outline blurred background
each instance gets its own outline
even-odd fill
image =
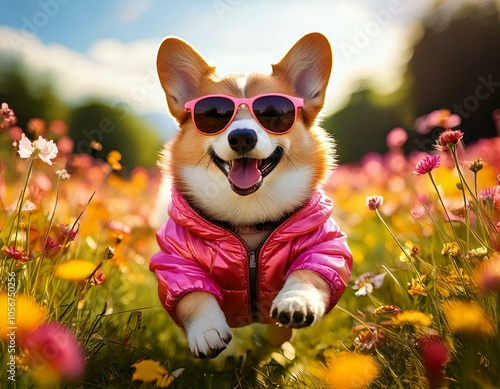
[[[29,118],[37,117],[47,121],[62,120],[67,123],[78,153],[90,153],[104,158],[110,150],[116,149],[122,153],[125,174],[137,166],[152,167],[163,142],[175,135],[176,125],[168,115],[164,94],[157,78],[155,65],[157,48],[164,37],[170,35],[180,36],[194,46],[223,74],[235,72],[271,72],[271,64],[276,63],[302,35],[317,30],[328,37],[334,50],[334,64],[324,116],[324,127],[337,139],[340,163],[356,162],[369,152],[385,153],[387,133],[395,127],[404,127],[409,133],[406,151],[418,150],[427,151],[437,135],[424,116],[433,110],[446,109],[459,115],[466,142],[498,135],[500,116],[500,1],[490,0],[338,0],[303,0],[277,1],[221,0],[213,1],[101,0],[0,0],[0,102],[5,101],[17,112],[20,127],[25,128]],[[92,148],[92,140],[102,144],[102,150]]]

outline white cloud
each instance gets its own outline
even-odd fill
[[[308,12],[304,13],[304,1],[292,0],[285,2],[266,2],[264,11],[262,2],[213,1],[214,8],[185,15],[176,25],[165,30],[165,35],[178,35],[192,44],[217,67],[221,74],[255,72],[270,73],[272,67],[301,36],[312,31],[322,32],[330,39],[334,52],[334,68],[329,89],[327,114],[343,106],[360,79],[370,79],[372,85],[382,91],[391,91],[399,85],[411,42],[411,32],[407,27],[412,18],[418,17],[430,5],[430,0],[418,2],[390,0],[382,6],[379,1],[376,6],[369,1],[359,2],[312,0],[307,3]],[[52,74],[57,89],[63,98],[74,102],[89,97],[101,98],[142,115],[167,112],[164,94],[157,78],[155,65],[157,49],[161,40],[145,40],[125,43],[110,39],[97,40],[85,54],[79,53],[64,46],[44,43],[34,35],[28,36],[25,31],[0,26],[0,53],[16,54],[37,71]],[[134,8],[138,2],[126,0],[115,13],[125,21],[133,21],[133,15],[140,15],[148,9],[150,3]],[[217,9],[219,2],[229,7]]]
[[[158,43],[150,41],[138,41],[128,44],[110,40],[97,41],[86,56],[61,45],[51,44],[47,45],[34,36],[29,39],[23,38],[22,32],[11,28],[0,27],[0,36],[9,36],[17,42],[24,42],[14,51],[8,39],[0,40],[0,52],[12,55],[16,55],[36,72],[51,75],[57,90],[62,98],[72,102],[76,102],[86,98],[100,98],[134,111],[139,114],[166,112],[165,105],[165,99],[156,75],[155,62]]]
[[[132,23],[136,21],[149,9],[153,2],[153,0],[143,0],[139,1],[135,0],[120,0],[117,5],[115,9],[115,14],[118,19],[119,20],[125,23]]]

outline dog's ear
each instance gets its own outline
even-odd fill
[[[324,102],[325,94],[331,71],[332,65],[332,54],[331,47],[326,37],[319,33],[311,33],[301,38],[289,51],[281,61],[273,66],[273,75],[285,78],[293,87],[299,96],[305,100],[306,107],[319,111],[322,107]]]
[[[184,103],[196,97],[197,90],[202,79],[209,76],[215,72],[215,68],[207,64],[207,62],[194,48],[184,41],[178,38],[172,37],[167,37],[161,44],[158,52],[157,61],[157,68],[160,81],[165,92],[169,109],[172,115],[181,123],[185,117]]]

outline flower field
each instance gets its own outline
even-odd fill
[[[121,176],[120,153],[111,151],[104,160],[89,155],[75,154],[65,123],[32,119],[24,129],[16,127],[15,113],[3,103],[0,114],[0,387],[25,388],[340,388],[500,388],[500,254],[500,138],[484,139],[464,148],[461,131],[441,129],[433,150],[405,155],[402,150],[407,134],[402,128],[390,131],[387,140],[389,151],[384,155],[367,155],[360,163],[339,166],[326,187],[336,206],[333,215],[348,235],[356,264],[348,289],[336,308],[317,325],[291,333],[259,324],[236,330],[229,348],[214,360],[199,360],[192,358],[182,331],[171,321],[158,300],[156,278],[148,269],[149,257],[157,251],[155,233],[159,217],[156,205],[161,178],[157,169],[135,168],[128,177]],[[445,111],[428,116],[444,121],[435,127],[449,127],[450,117]]]

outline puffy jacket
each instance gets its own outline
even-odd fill
[[[174,188],[168,211],[170,218],[158,231],[157,238],[161,251],[153,256],[150,263],[150,270],[155,272],[158,280],[160,301],[173,319],[180,324],[176,316],[176,306],[180,299],[192,291],[204,291],[214,294],[230,327],[239,327],[254,322],[273,323],[269,316],[272,302],[292,272],[304,269],[315,271],[328,283],[331,291],[327,312],[333,308],[345,290],[352,270],[352,256],[347,244],[345,235],[330,216],[333,207],[330,199],[321,191],[315,191],[309,201],[274,230],[255,252],[250,251],[244,241],[233,232],[205,219],[196,212]]]

